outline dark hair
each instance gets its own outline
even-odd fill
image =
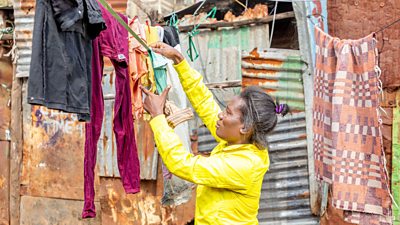
[[[276,126],[278,118],[277,115],[280,114],[284,116],[288,113],[289,109],[288,104],[282,104],[276,103],[272,97],[263,91],[260,87],[254,86],[249,86],[241,92],[240,96],[244,103],[241,108],[242,116],[242,120],[246,129],[251,131],[251,135],[250,139],[251,143],[255,144],[260,149],[266,148],[267,144],[267,135]]]

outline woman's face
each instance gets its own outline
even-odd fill
[[[224,111],[219,114],[219,119],[216,126],[216,132],[217,136],[226,141],[231,145],[234,144],[239,144],[243,142],[243,133],[241,133],[241,129],[243,129],[245,124],[241,121],[242,115],[240,108],[244,103],[242,99],[238,96],[235,96],[229,103]]]

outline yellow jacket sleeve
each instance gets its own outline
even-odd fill
[[[153,131],[156,144],[161,157],[169,171],[181,178],[197,184],[204,185],[209,187],[224,188],[236,191],[240,193],[246,193],[253,178],[251,173],[253,165],[252,159],[234,154],[216,154],[209,157],[195,156],[185,150],[181,141],[172,128],[169,127],[165,117],[165,115],[160,115],[150,120],[150,125]]]
[[[186,60],[184,60],[178,64],[174,66],[179,76],[183,89],[185,92],[194,109],[203,122],[217,141],[219,142],[222,140],[216,136],[216,124],[218,120],[218,115],[221,111],[220,107],[215,101],[211,92],[205,85],[203,82],[203,78],[197,70],[192,69]]]

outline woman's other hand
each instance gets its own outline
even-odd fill
[[[171,59],[174,63],[175,64],[179,64],[182,60],[183,62],[184,58],[180,52],[174,48],[162,42],[159,42],[155,43],[150,46],[153,51],[164,56],[165,57]]]
[[[167,96],[169,91],[171,87],[169,86],[160,94],[162,95],[157,95],[151,92],[144,88],[145,87],[140,86],[141,90],[147,95],[145,99],[143,104],[144,108],[152,117],[153,118],[159,115],[164,113],[164,108]]]

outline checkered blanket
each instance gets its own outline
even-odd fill
[[[344,210],[344,219],[348,222],[359,224],[392,224],[391,213],[391,203],[388,180],[384,167],[384,159],[378,111],[379,103],[379,82],[376,70],[377,64],[377,56],[376,41],[373,34],[358,40],[342,40],[329,36],[317,27],[315,33],[316,39],[316,65],[314,77],[313,129],[315,168],[317,178],[331,184],[332,202],[334,207]]]

